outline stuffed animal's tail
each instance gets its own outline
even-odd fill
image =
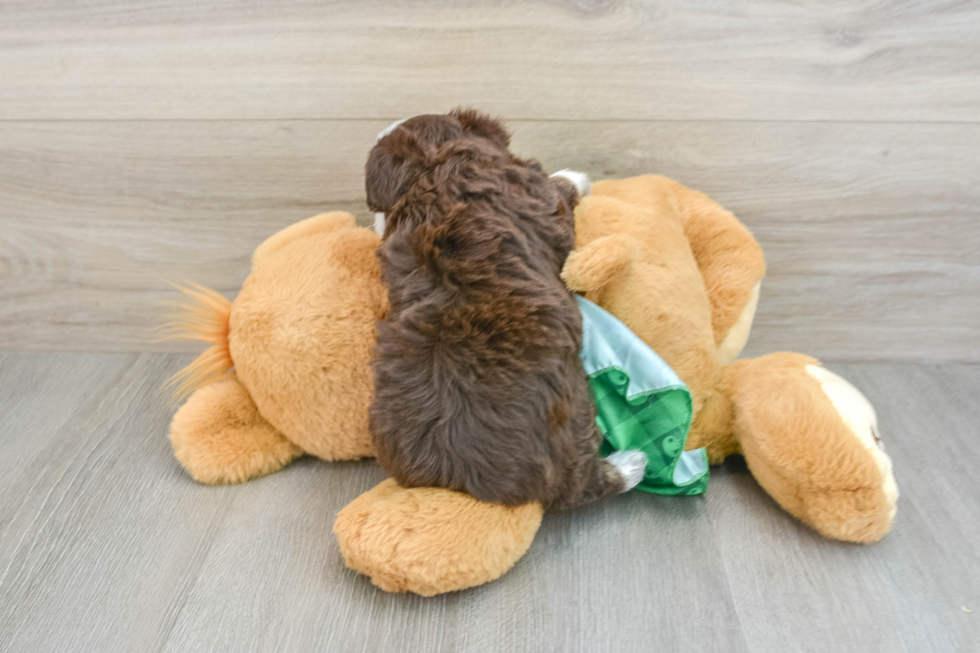
[[[233,362],[229,347],[229,322],[232,302],[217,292],[196,284],[175,287],[186,295],[181,301],[168,302],[175,310],[162,326],[160,340],[190,340],[206,342],[212,345],[191,363],[179,371],[167,381],[166,387],[172,390],[174,399],[184,399],[203,385],[234,377]]]

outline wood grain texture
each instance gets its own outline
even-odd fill
[[[796,350],[834,359],[979,359],[980,280],[980,125],[662,122],[560,122],[512,121],[517,151],[540,158],[548,168],[578,167],[598,179],[657,171],[713,195],[752,228],[767,253],[769,270],[749,351]],[[7,348],[136,351],[165,347],[148,342],[163,310],[160,302],[175,295],[168,282],[192,280],[234,295],[247,275],[251,252],[267,236],[293,222],[322,211],[347,208],[368,221],[363,198],[363,161],[384,121],[113,122],[0,122],[0,343]]]
[[[214,531],[228,511],[230,497],[195,498],[194,491],[175,494],[167,489],[183,477],[168,461],[169,447],[165,433],[169,412],[158,388],[163,374],[176,369],[172,357],[91,356],[26,358],[5,355],[0,363],[0,393],[3,417],[0,459],[5,467],[0,482],[0,650],[150,650],[168,634],[208,552]]]
[[[0,650],[325,651],[585,652],[670,650],[728,652],[967,652],[980,638],[980,498],[974,478],[980,455],[976,434],[980,365],[840,364],[830,366],[857,384],[878,408],[881,428],[902,493],[895,530],[876,546],[851,545],[825,540],[781,511],[735,460],[713,471],[710,490],[702,497],[658,497],[634,493],[592,508],[547,516],[534,545],[511,572],[488,586],[433,598],[386,594],[344,567],[330,528],[337,510],[384,476],[372,463],[330,464],[307,458],[272,476],[239,486],[207,488],[190,481],[173,459],[165,434],[171,412],[155,388],[188,357],[171,355],[0,353]]]
[[[575,0],[517,3],[493,1],[391,3],[377,0],[263,2],[228,0],[203,4],[188,0],[149,4],[135,0],[6,0],[0,25],[0,119],[166,119],[397,118],[470,104],[517,119],[702,119],[972,121],[980,120],[980,6],[973,2],[889,0],[847,4],[805,1],[758,0],[750,3],[634,0]]]

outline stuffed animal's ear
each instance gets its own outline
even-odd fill
[[[451,113],[459,122],[464,132],[475,134],[495,142],[503,148],[509,147],[510,135],[504,127],[501,121],[472,109],[460,109],[455,110]]]
[[[571,252],[566,260],[561,276],[571,290],[584,293],[598,291],[625,268],[633,256],[632,246],[627,234],[616,234],[597,239],[578,249]]]
[[[367,202],[370,209],[375,212],[388,212],[420,174],[425,157],[425,152],[418,142],[414,133],[406,129],[397,129],[382,137],[371,151],[365,167],[365,183]]]

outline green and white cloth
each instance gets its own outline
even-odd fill
[[[667,364],[645,343],[618,319],[597,305],[581,297],[577,297],[583,320],[583,344],[580,356],[585,366],[596,407],[597,425],[605,438],[601,450],[604,456],[615,450],[640,449],[649,457],[644,479],[635,489],[663,495],[691,495],[704,493],[709,478],[707,454],[704,448],[684,452],[692,420],[692,400],[688,388]]]

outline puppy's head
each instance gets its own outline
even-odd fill
[[[478,139],[486,146],[506,151],[509,143],[510,136],[499,121],[470,109],[464,110],[460,109],[445,115],[422,115],[395,123],[379,135],[379,139],[369,156],[366,166],[366,187],[367,203],[373,212],[387,213],[416,181],[432,159],[446,143],[463,139]]]

